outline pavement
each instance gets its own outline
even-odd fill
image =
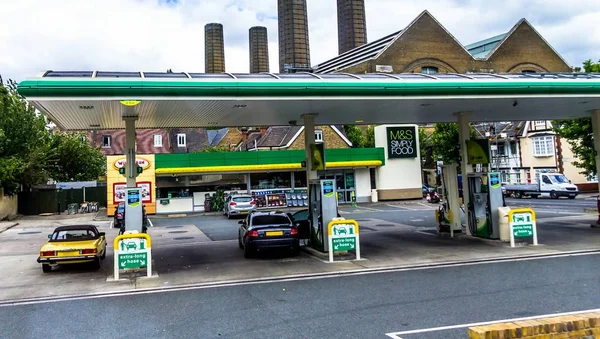
[[[110,338],[269,338],[364,338],[441,339],[466,338],[468,323],[493,321],[597,309],[600,303],[598,267],[599,254],[536,259],[404,270],[313,278],[296,277],[281,281],[266,281],[262,283],[243,283],[212,287],[199,286],[168,290],[156,290],[139,293],[119,293],[101,296],[34,301],[29,303],[0,304],[0,332],[4,338],[64,338],[66,333],[72,338],[97,338],[99,333]]]
[[[7,230],[18,225],[18,223],[17,222],[5,221],[0,221],[0,233],[2,233]]]
[[[538,204],[538,228],[540,247],[523,244],[513,249],[506,243],[459,235],[454,239],[436,233],[433,212],[438,206],[421,202],[387,203],[343,207],[339,210],[343,217],[356,219],[361,224],[361,252],[364,260],[355,261],[353,255],[336,256],[336,263],[328,263],[324,255],[316,255],[308,250],[293,258],[286,252],[267,253],[254,259],[244,259],[237,245],[237,219],[229,220],[221,215],[193,216],[182,218],[151,218],[153,226],[148,231],[153,240],[153,264],[156,276],[147,280],[136,274],[128,275],[124,281],[113,281],[113,258],[112,240],[118,234],[107,217],[98,219],[94,214],[21,218],[18,225],[0,234],[0,266],[4,274],[0,275],[0,301],[63,295],[81,295],[114,291],[131,291],[149,288],[166,288],[194,284],[215,284],[223,282],[257,280],[295,276],[311,276],[386,269],[392,267],[421,267],[462,262],[476,262],[511,257],[527,257],[562,253],[600,250],[600,230],[588,227],[596,216],[581,212],[588,203],[585,199],[567,200],[508,200],[508,205]],[[85,267],[61,267],[48,274],[43,273],[36,261],[39,249],[56,226],[91,222],[107,233],[109,244],[107,258],[98,272]]]

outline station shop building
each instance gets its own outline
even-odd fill
[[[142,198],[148,214],[169,214],[211,211],[205,200],[221,189],[228,193],[244,193],[254,195],[258,208],[298,207],[305,206],[307,190],[306,173],[302,165],[305,158],[305,150],[263,150],[259,151],[164,154],[137,154],[136,163],[144,170],[136,179],[138,187],[142,188]],[[378,200],[418,199],[422,197],[420,157],[418,143],[418,127],[414,125],[382,125],[375,128],[376,148],[343,148],[325,149],[326,169],[318,172],[319,178],[335,180],[339,204],[349,204],[354,196],[357,202],[370,202],[376,189]],[[107,214],[112,217],[116,205],[125,201],[126,178],[118,172],[125,164],[125,155],[107,156]]]

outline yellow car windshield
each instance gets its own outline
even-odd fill
[[[58,231],[53,233],[50,241],[74,241],[93,240],[98,238],[98,234],[91,230],[87,229],[74,229],[72,230],[64,230]]]

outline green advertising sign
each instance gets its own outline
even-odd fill
[[[338,252],[354,250],[356,249],[356,238],[354,237],[345,237],[341,238],[333,238],[332,241],[333,250],[334,252]]]
[[[387,127],[386,131],[387,135],[387,146],[388,158],[416,158],[418,149],[417,140],[417,135],[415,127],[401,126],[403,127]]]
[[[533,224],[522,224],[518,225],[513,225],[512,230],[513,228],[513,234],[515,238],[530,237],[534,236],[533,235]]]
[[[473,140],[467,140],[467,146],[466,144],[467,150],[468,159],[468,164],[480,164],[485,165],[489,164],[489,139],[475,139]]]
[[[134,269],[139,268],[146,267],[148,262],[147,257],[147,252],[142,252],[140,253],[127,253],[118,255],[118,264],[120,269]]]

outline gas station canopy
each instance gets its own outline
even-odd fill
[[[455,112],[469,112],[470,121],[490,121],[563,119],[588,116],[590,111],[600,109],[600,74],[573,73],[555,74],[544,73],[530,74],[440,74],[431,75],[414,73],[398,74],[377,73],[356,75],[343,73],[325,74],[300,73],[292,74],[233,74],[74,71],[47,71],[40,77],[22,81],[18,86],[19,93],[64,130],[117,129],[124,128],[123,115],[137,115],[136,128],[170,128],[275,125],[302,124],[301,114],[314,113],[318,124],[362,124],[456,122]],[[122,100],[137,100],[141,102],[128,111]]]

